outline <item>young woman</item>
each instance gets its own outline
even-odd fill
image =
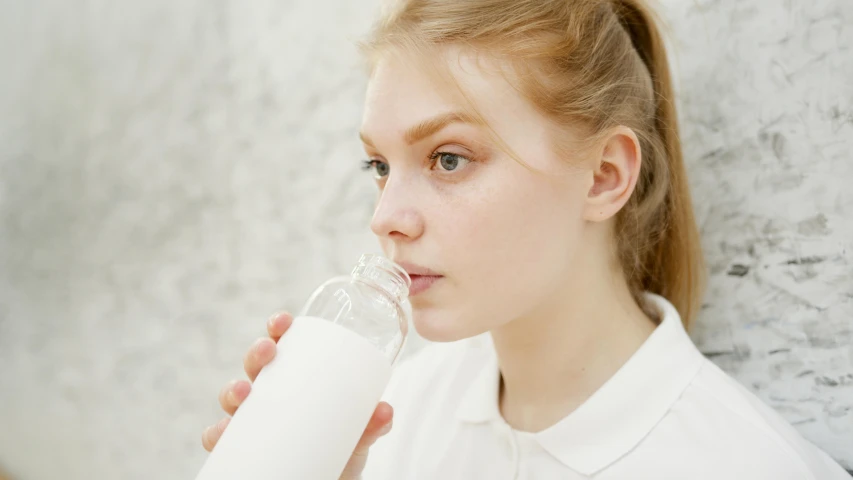
[[[776,413],[701,355],[686,333],[701,304],[703,265],[680,146],[667,58],[650,10],[638,0],[401,0],[385,11],[363,47],[370,74],[361,137],[380,191],[371,227],[387,256],[405,267],[412,277],[413,322],[419,334],[433,343],[399,365],[387,390],[343,475],[350,479],[564,479],[823,480],[849,478],[839,465],[802,437]],[[252,345],[244,361],[250,380],[273,358],[275,341],[286,331],[293,317],[281,313],[268,322],[269,336]],[[221,406],[231,415],[250,392],[250,382],[236,381],[220,393]],[[203,445],[211,450],[227,424],[227,418],[204,431]]]

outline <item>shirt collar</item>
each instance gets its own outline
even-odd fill
[[[647,292],[645,298],[662,313],[662,321],[638,350],[613,376],[577,409],[554,425],[533,435],[540,446],[568,467],[585,475],[592,475],[622,457],[636,446],[664,416],[680,396],[698,371],[704,359],[685,331],[680,316],[672,304],[661,296]],[[499,369],[493,346],[490,340],[483,368],[463,395],[456,415],[461,421],[475,423],[503,420],[498,407]]]

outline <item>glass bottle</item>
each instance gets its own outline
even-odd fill
[[[399,358],[407,338],[409,319],[408,293],[411,281],[405,270],[390,260],[378,255],[364,254],[349,276],[334,277],[317,288],[291,326],[278,342],[275,359],[263,368],[253,384],[251,393],[239,408],[195,480],[219,480],[245,478],[256,480],[292,479],[337,480],[342,472],[376,407],[391,376],[392,367]]]

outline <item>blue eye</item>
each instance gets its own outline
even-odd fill
[[[388,175],[390,170],[390,165],[384,162],[374,159],[369,160],[363,160],[362,170],[368,171],[372,169],[375,170],[376,176],[378,178],[382,178]]]

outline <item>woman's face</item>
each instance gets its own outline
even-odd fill
[[[436,119],[451,119],[460,109],[423,73],[390,57],[379,61],[368,85],[361,137],[379,188],[379,198],[371,226],[388,258],[401,263],[419,266],[441,275],[430,287],[411,296],[414,324],[420,336],[433,341],[451,341],[480,334],[529,313],[561,295],[572,273],[573,258],[580,248],[585,226],[583,211],[592,176],[577,165],[577,159],[558,158],[550,146],[553,127],[500,76],[479,70],[470,54],[446,52],[452,72],[499,136],[527,163],[539,172],[527,170],[492,143],[483,127],[462,121],[434,123]],[[416,285],[425,281],[414,276]]]

